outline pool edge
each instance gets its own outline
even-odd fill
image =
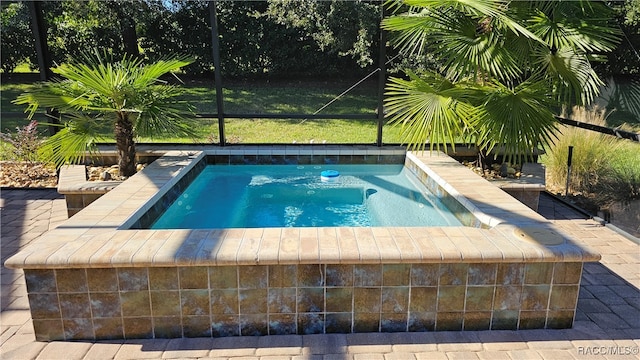
[[[140,252],[151,240],[156,247],[159,241],[163,241],[162,252],[179,251],[181,243],[190,237],[189,230],[123,230],[123,226],[130,222],[130,214],[140,211],[164,191],[192,166],[194,160],[205,156],[205,152],[170,152],[127,181],[128,186],[119,186],[67,221],[6,261],[6,267],[25,268],[58,268],[83,266],[100,267],[133,266],[137,263],[154,266],[182,264],[277,264],[316,261],[336,263],[356,261],[372,263],[390,261],[385,249],[393,249],[401,261],[434,262],[438,261],[453,262],[462,260],[479,262],[498,261],[598,261],[600,255],[570,241],[573,234],[563,233],[542,217],[444,154],[407,154],[407,159],[415,157],[425,168],[446,174],[440,181],[445,181],[444,187],[459,193],[461,188],[468,193],[455,196],[487,221],[490,228],[471,230],[456,227],[444,229],[440,228],[385,228],[379,229],[335,228],[335,233],[344,235],[343,242],[338,244],[338,254],[310,256],[301,257],[297,251],[288,251],[284,248],[272,249],[265,243],[248,253],[238,253],[238,245],[227,244],[216,253],[206,257],[194,251],[189,261],[181,260],[189,257],[183,248],[181,259]],[[546,246],[521,240],[512,235],[517,227],[540,226],[559,233],[566,241],[558,246]],[[118,251],[118,256],[97,247],[96,242],[106,242],[113,236],[131,236],[127,247]],[[284,228],[262,232],[261,240],[271,233],[278,232],[278,247],[282,238],[291,231],[299,235],[300,230]],[[210,230],[225,233],[224,239],[243,239],[244,229]],[[451,238],[468,238],[475,237],[476,246],[452,245]],[[397,246],[394,235],[411,239],[411,246]],[[442,244],[430,242],[443,237]],[[233,149],[224,149],[228,153],[240,152]],[[153,236],[145,236],[144,232],[153,232]],[[430,238],[426,243],[422,241],[424,237]],[[382,231],[390,235],[381,236]],[[373,149],[363,149],[369,153]],[[184,160],[191,155],[192,160]]]

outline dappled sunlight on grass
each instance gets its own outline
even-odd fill
[[[239,84],[224,87],[224,112],[229,113],[256,113],[260,114],[279,113],[313,113],[337,97],[335,101],[322,112],[326,114],[374,114],[377,103],[376,87],[370,84],[357,87],[340,97],[338,96],[349,86],[299,86],[273,85],[268,84],[248,85]],[[217,113],[216,94],[213,80],[210,85],[202,82],[192,82],[184,86],[185,94],[181,99],[191,102],[197,113]]]
[[[242,143],[315,143],[320,144],[324,142],[329,143],[375,143],[377,130],[375,121],[371,120],[321,120],[311,119],[303,120],[297,119],[293,120],[259,119],[252,120],[244,119],[234,119],[226,121],[227,138],[236,139]]]
[[[316,143],[375,143],[377,134],[377,120],[271,119],[226,119],[226,142],[235,143],[308,143],[312,141]],[[325,84],[306,85],[302,82],[295,84],[260,84],[256,85],[236,84],[225,88],[224,113],[247,114],[293,114],[297,113],[312,114],[337,97],[347,88],[350,84]],[[377,103],[375,82],[361,85],[335,100],[318,114],[358,114],[375,116]],[[144,137],[138,138],[137,142],[188,143],[219,143],[218,124],[217,119],[194,119],[193,126],[197,134],[195,139],[163,135],[152,138]],[[187,83],[183,88],[185,93],[180,99],[192,103],[195,113],[217,113],[216,95],[213,80],[211,84],[201,81]],[[1,85],[3,111],[22,112],[24,109],[11,103],[18,95],[30,89],[33,85],[24,83],[10,83]],[[2,118],[2,129],[14,130],[16,126],[23,126],[29,122],[24,116]],[[385,142],[399,142],[399,128],[385,127]],[[105,141],[112,142],[112,128],[107,126],[99,132],[105,135]],[[35,115],[36,119],[41,122],[47,122],[45,115]],[[46,137],[46,127],[42,126],[43,133]]]

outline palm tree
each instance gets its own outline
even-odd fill
[[[120,174],[124,176],[132,176],[136,170],[135,159],[136,153],[134,140],[136,136],[153,136],[165,133],[189,136],[193,134],[188,125],[189,115],[192,115],[191,105],[176,98],[183,93],[180,88],[162,81],[161,77],[191,63],[190,59],[183,57],[167,58],[146,65],[139,59],[127,56],[116,62],[106,61],[107,55],[100,56],[97,51],[91,54],[85,54],[51,70],[61,79],[42,83],[32,90],[19,96],[13,103],[26,105],[30,119],[39,107],[54,108],[60,112],[63,125],[60,131],[46,140],[42,148],[44,156],[59,167],[65,164],[82,162],[87,152],[95,152],[95,142],[103,139],[101,132],[106,127],[113,129],[116,145]]]
[[[497,145],[504,146],[507,161],[519,161],[539,145],[547,145],[552,142],[557,123],[553,113],[563,105],[582,105],[594,100],[602,83],[589,62],[600,54],[613,50],[618,38],[618,30],[610,24],[610,11],[602,1],[520,1],[498,0],[399,0],[390,2],[394,15],[383,19],[382,28],[390,31],[399,50],[406,55],[430,60],[425,70],[415,71],[407,70],[405,78],[389,78],[385,103],[391,124],[401,124],[404,141],[412,148],[423,151],[428,141],[431,150],[443,143],[452,144],[461,140],[478,145],[482,153],[488,153]]]

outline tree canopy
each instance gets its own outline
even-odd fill
[[[346,72],[358,74],[370,71],[377,57],[379,24],[381,18],[380,1],[350,0],[315,1],[268,0],[264,1],[216,1],[223,75],[228,76],[287,76],[303,74],[321,77]],[[60,64],[79,51],[97,47],[107,49],[116,57],[136,52],[141,57],[151,61],[165,54],[187,54],[196,60],[184,70],[189,74],[207,74],[213,71],[209,7],[209,1],[169,0],[165,1],[137,0],[104,1],[96,0],[79,1],[63,0],[42,3],[45,20],[48,25],[48,44],[54,63]],[[37,68],[32,36],[29,31],[29,8],[20,2],[8,3],[3,1],[2,61],[3,71],[10,72],[21,62],[29,62],[33,68]],[[10,57],[4,54],[17,54]]]
[[[345,1],[341,0],[265,0],[261,1],[220,1],[216,2],[220,35],[222,68],[224,76],[253,76],[258,75],[289,76],[298,74],[313,75],[320,77],[345,73],[366,74],[377,65],[381,2],[370,0]],[[55,64],[66,62],[68,56],[81,51],[97,47],[109,49],[115,57],[135,53],[150,61],[168,53],[194,56],[195,62],[184,70],[188,74],[206,74],[213,70],[208,4],[205,0],[177,0],[155,1],[151,0],[85,1],[62,0],[42,3],[45,20],[48,25],[48,45]],[[22,1],[2,1],[2,72],[10,72],[18,65],[25,62],[37,69],[33,37],[30,32],[30,19],[28,6]],[[624,39],[614,52],[607,54],[608,62],[593,66],[601,76],[616,74],[640,74],[640,60],[631,45],[640,43],[640,0],[604,1],[615,13],[617,24],[628,39]],[[415,61],[405,57],[404,64]]]
[[[32,64],[37,63],[35,47],[35,41],[30,28],[30,19],[27,7],[24,3],[18,2],[2,3],[2,11],[0,15],[1,25],[1,39],[0,44],[1,68],[4,73],[12,72],[19,64],[27,62]]]

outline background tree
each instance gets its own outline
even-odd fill
[[[615,22],[623,33],[620,45],[613,51],[607,54],[607,61],[600,64],[596,64],[596,68],[602,77],[619,77],[630,76],[640,77],[640,0],[627,0],[623,1],[610,1],[609,3],[614,13]]]
[[[170,134],[180,136],[190,136],[192,132],[187,122],[193,115],[189,104],[177,99],[182,93],[179,87],[161,81],[162,76],[188,65],[192,60],[183,57],[167,58],[146,65],[138,58],[124,56],[119,62],[110,61],[111,56],[98,54],[97,50],[95,54],[87,54],[77,58],[72,58],[65,64],[51,70],[61,79],[39,84],[35,89],[18,97],[13,103],[26,105],[31,118],[40,106],[59,109],[64,125],[61,131],[48,138],[42,147],[43,155],[58,167],[66,163],[77,163],[83,161],[86,151],[91,151],[96,141],[100,139],[99,130],[105,126],[113,128],[116,145],[120,175],[129,177],[136,172],[135,155],[135,137],[140,136],[153,136],[161,134]]]
[[[383,20],[382,27],[395,35],[395,44],[403,53],[415,55],[432,54],[432,65],[418,72],[406,70],[407,78],[390,78],[386,103],[391,122],[403,126],[404,139],[412,148],[423,149],[426,142],[437,148],[443,143],[453,144],[462,140],[477,144],[483,153],[488,153],[497,145],[502,146],[509,162],[531,155],[536,146],[550,144],[557,123],[553,114],[563,105],[585,105],[593,100],[603,83],[592,68],[590,59],[613,50],[618,40],[619,31],[611,24],[611,10],[602,2],[586,1],[429,0],[407,0],[391,4],[397,14]]]
[[[138,27],[140,34],[139,43],[146,57],[156,57],[168,53],[189,53],[195,61],[183,69],[188,74],[200,74],[212,72],[213,64],[211,45],[211,33],[209,25],[209,18],[208,3],[204,1],[165,1],[163,2],[149,2],[145,4],[148,9],[138,23]]]
[[[297,2],[271,0],[267,1],[225,1],[216,3],[223,75],[232,77],[314,75],[318,76],[335,75],[341,70],[358,71],[371,65],[376,53],[372,52],[378,32],[380,10],[379,3],[310,0]],[[179,51],[194,54],[197,61],[185,70],[194,74],[211,72],[213,69],[208,5],[208,1],[170,1],[155,5],[163,15],[151,18],[143,26],[142,46],[146,54]],[[298,21],[300,15],[312,19],[304,23]]]
[[[21,2],[7,2],[3,1],[1,4],[1,17],[0,46],[1,68],[4,73],[11,73],[16,67],[22,63],[32,61],[37,62],[35,50],[34,39],[31,32],[29,11],[26,5]]]
[[[63,64],[70,56],[74,56],[80,51],[95,48],[99,48],[107,50],[116,57],[121,57],[125,54],[119,16],[111,2],[92,0],[86,1],[43,2],[43,13],[48,26],[48,45],[54,64]],[[128,16],[135,16],[133,13]]]
[[[139,2],[132,0],[108,1],[108,5],[115,14],[118,20],[124,53],[136,57],[139,55],[139,49],[138,38],[136,28],[136,21],[140,16],[140,12],[145,10],[146,6],[140,8],[137,6]]]
[[[275,76],[333,76],[346,73],[360,74],[370,71],[376,57],[380,15],[380,1],[307,0],[303,2],[282,0],[260,1],[216,1],[220,36],[222,71],[228,77]],[[208,0],[169,0],[165,1],[133,0],[108,1],[92,0],[83,1],[63,0],[43,3],[43,13],[48,26],[48,44],[54,63],[63,64],[69,55],[81,50],[97,47],[107,49],[117,58],[125,54],[138,55],[149,60],[167,53],[190,53],[195,61],[183,70],[188,75],[210,74],[213,68]],[[15,25],[19,25],[30,41],[2,42],[11,47],[2,54],[29,49],[34,53],[29,28],[28,10],[20,3],[14,7],[27,17],[13,16]],[[22,56],[19,61],[30,61],[33,67],[38,68],[35,57]],[[310,19],[301,23],[300,17]]]
[[[361,67],[366,67],[372,65],[377,57],[378,28],[381,15],[380,3],[360,0],[354,1],[278,0],[268,1],[268,8],[264,15],[269,19],[293,29],[299,29],[301,38],[313,40],[317,48],[322,51],[340,58],[351,58]]]

